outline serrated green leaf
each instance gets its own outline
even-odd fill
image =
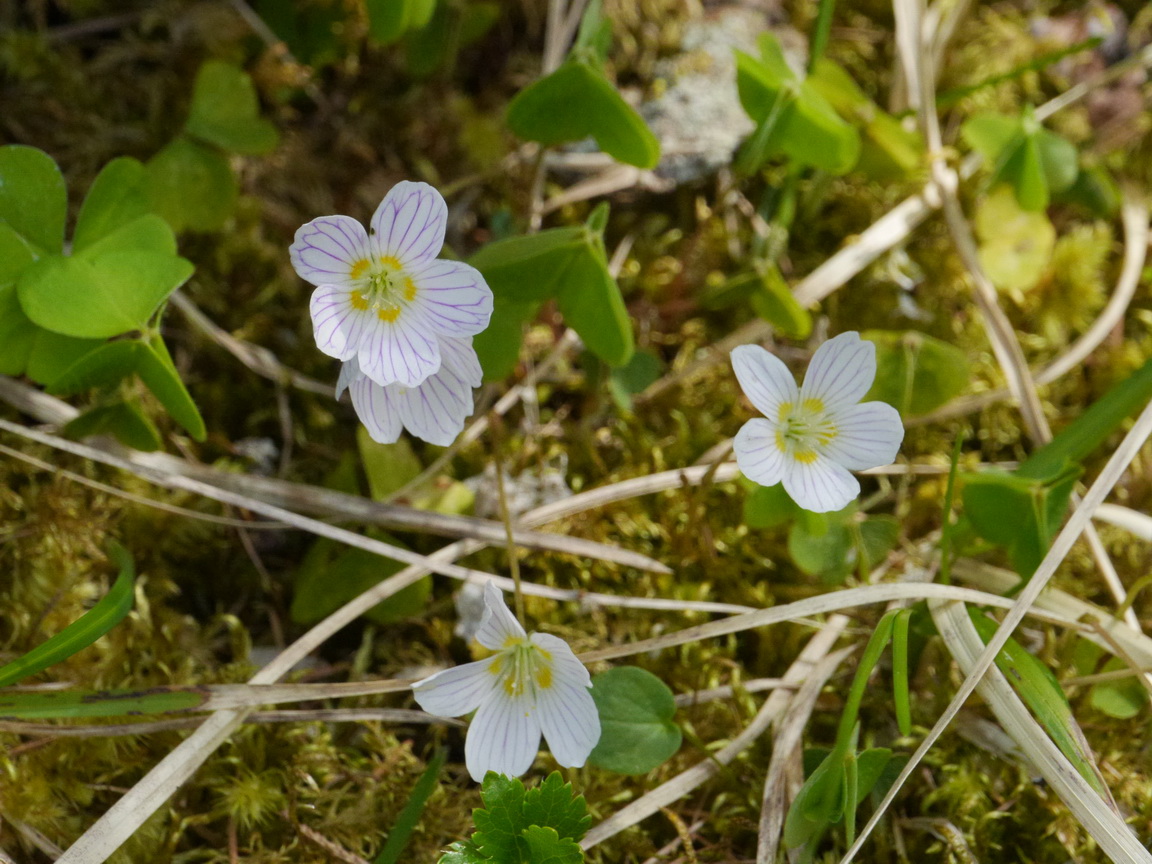
[[[675,701],[672,692],[658,677],[638,667],[623,666],[614,668],[593,677],[592,696],[599,714],[602,732],[600,740],[589,757],[590,764],[621,774],[642,774],[652,770],[673,756],[679,750],[682,739],[681,729],[674,723]]]
[[[128,447],[148,453],[160,449],[161,441],[159,433],[155,426],[135,405],[125,402],[96,407],[82,414],[68,423],[63,430],[66,436],[76,439],[102,434],[111,434]]]
[[[510,103],[507,113],[508,126],[521,138],[538,142],[546,146],[593,137],[602,150],[619,161],[647,169],[655,167],[660,157],[659,142],[637,112],[625,102],[616,89],[589,60],[575,58],[567,61],[553,72],[521,91]]]
[[[208,60],[200,67],[194,84],[190,113],[184,129],[187,134],[204,142],[237,153],[256,155],[267,153],[276,147],[279,136],[274,126],[259,116],[259,105],[256,92],[249,75],[237,66],[218,60]]]
[[[963,392],[970,380],[970,368],[965,353],[954,346],[917,331],[885,331],[871,330],[861,333],[862,338],[876,345],[877,375],[865,399],[882,401],[894,406],[903,416],[916,416],[928,413]]]
[[[150,341],[138,343],[140,356],[136,371],[141,379],[173,419],[197,441],[204,441],[206,437],[206,427],[198,409],[187,390],[177,371],[165,344],[159,336],[155,336]]]
[[[158,152],[146,165],[149,195],[152,209],[166,220],[174,231],[192,230],[205,232],[218,230],[224,226],[234,207],[238,194],[237,184],[227,159],[221,152],[181,134]]]
[[[7,145],[0,148],[0,222],[5,223],[38,252],[58,254],[63,250],[63,245],[67,198],[64,178],[52,158],[36,148],[20,145]]]
[[[438,860],[437,864],[492,864],[491,860],[482,854],[476,846],[469,841],[456,841],[446,849]]]
[[[73,254],[81,252],[98,240],[118,229],[135,221],[149,212],[149,201],[144,186],[145,171],[143,165],[135,159],[125,157],[113,160],[105,165],[93,182],[81,206],[73,235],[72,248]]]
[[[522,813],[525,825],[547,826],[555,830],[559,837],[578,841],[584,837],[593,819],[587,812],[586,802],[583,796],[574,797],[572,784],[565,782],[560,773],[553,770],[540,785],[527,790],[524,796]]]
[[[135,570],[131,556],[116,543],[109,548],[109,556],[119,567],[119,575],[106,595],[78,619],[34,649],[0,668],[0,687],[10,686],[83,650],[109,631],[127,615],[133,606]]]
[[[164,299],[191,276],[194,267],[186,259],[157,252],[126,251],[105,253],[91,259],[78,257],[42,259],[23,271],[17,283],[18,296],[24,311],[33,322],[54,332],[78,338],[106,338],[143,328]]]
[[[518,864],[522,860],[518,843],[521,833],[527,827],[523,822],[523,802],[525,791],[523,784],[518,780],[489,771],[482,782],[481,794],[485,807],[472,812],[476,828],[472,840],[486,858],[510,864]]]
[[[520,835],[526,847],[527,858],[522,859],[529,864],[581,864],[584,860],[583,852],[579,844],[568,838],[561,838],[553,828],[533,824]]]

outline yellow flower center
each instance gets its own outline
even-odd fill
[[[781,452],[804,464],[815,462],[821,452],[840,433],[831,419],[823,402],[815,398],[805,398],[796,403],[786,402],[780,405],[777,419],[776,444]]]
[[[538,691],[550,689],[553,685],[552,656],[549,652],[534,645],[529,639],[510,637],[500,650],[496,658],[489,667],[489,672],[498,678],[508,695],[513,697],[534,696]]]
[[[391,323],[397,320],[405,307],[414,300],[418,292],[415,283],[395,257],[386,256],[382,258],[360,259],[353,263],[349,271],[349,277],[352,282],[359,283],[350,293],[350,304],[359,311],[372,310],[380,320]]]

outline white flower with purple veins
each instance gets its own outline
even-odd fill
[[[492,293],[478,270],[464,263],[436,258],[443,245],[448,211],[442,196],[428,184],[404,181],[396,185],[386,196],[373,215],[369,232],[353,218],[337,215],[317,218],[298,229],[289,253],[298,275],[317,286],[309,306],[319,350],[342,361],[356,361],[355,371],[384,387],[395,384],[414,389],[441,369],[444,339],[465,340],[487,328],[493,307]]]
[[[736,376],[746,396],[765,417],[748,421],[738,432],[733,445],[739,468],[746,477],[766,487],[782,482],[785,490],[804,509],[815,512],[840,511],[858,496],[860,484],[851,472],[893,463],[905,433],[898,412],[884,402],[858,403],[872,385],[876,372],[875,346],[855,332],[846,332],[823,343],[814,354],[800,389],[785,364],[762,347],[747,345],[732,350],[731,357]]]
[[[601,736],[598,712],[589,690],[591,683],[588,671],[561,638],[546,634],[527,634],[505,605],[500,590],[491,583],[485,583],[485,612],[475,639],[495,653],[488,658],[442,671],[412,685],[415,699],[426,712],[452,718],[476,711],[468,731],[465,749],[466,765],[473,779],[480,783],[489,770],[514,778],[526,772],[535,761],[542,733],[559,765],[566,767],[582,767]]]
[[[350,391],[354,409],[372,439],[381,443],[395,443],[403,428],[424,441],[441,446],[449,446],[462,431],[466,420],[473,412],[472,388],[482,384],[482,369],[469,337],[461,339],[445,338],[440,339],[441,364],[438,370],[413,389],[397,384],[382,386],[363,373],[355,357],[342,365],[336,391],[336,399],[340,398],[346,389]]]

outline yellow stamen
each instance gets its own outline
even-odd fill
[[[379,259],[380,263],[386,268],[390,270],[402,270],[402,263],[394,256],[385,256]]]
[[[356,291],[351,292],[349,301],[351,306],[358,311],[362,311],[367,309],[369,305],[367,298],[362,294]]]
[[[405,277],[403,285],[403,295],[406,301],[412,301],[415,297],[417,293],[417,287],[411,277]]]
[[[552,685],[552,675],[551,668],[546,665],[540,665],[536,671],[536,677],[537,685],[543,689],[549,689]]]
[[[351,279],[356,280],[363,276],[370,266],[370,262],[366,259],[361,259],[353,263],[349,274]]]
[[[390,306],[386,307],[380,307],[377,311],[377,315],[380,320],[391,323],[396,321],[400,315],[401,309],[399,306]]]

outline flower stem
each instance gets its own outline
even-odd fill
[[[520,571],[513,534],[511,516],[508,506],[503,471],[503,462],[501,456],[501,446],[503,442],[501,418],[494,414],[490,418],[489,426],[493,433],[494,442],[493,455],[501,519],[505,528],[508,563],[510,572],[514,582],[514,604],[516,616],[522,627],[526,627]]]

